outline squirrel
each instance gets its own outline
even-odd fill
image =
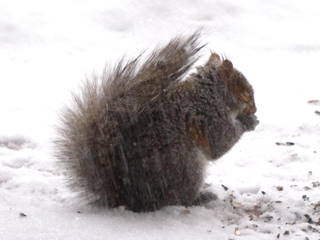
[[[86,81],[78,95],[73,94],[73,104],[62,111],[56,142],[57,156],[67,169],[72,185],[77,187],[96,204],[112,208],[122,206],[135,212],[154,211],[169,205],[180,205],[187,206],[198,205],[213,200],[215,195],[209,192],[201,192],[207,162],[218,159],[234,146],[244,132],[254,130],[259,121],[255,115],[256,109],[253,89],[242,73],[235,69],[230,60],[221,58],[218,54],[212,52],[207,62],[188,75],[192,67],[199,58],[198,53],[204,46],[199,43],[200,32],[189,35],[175,37],[167,45],[156,49],[143,60],[141,56],[129,61],[121,60],[112,68],[107,68],[101,76]]]

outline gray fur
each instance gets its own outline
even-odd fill
[[[168,205],[183,205],[188,206],[200,203],[202,198],[207,199],[210,194],[200,194],[206,162],[220,157],[234,145],[245,131],[253,130],[257,122],[254,115],[255,109],[252,88],[241,73],[234,69],[230,61],[220,59],[218,55],[212,54],[208,62],[203,67],[198,67],[197,72],[182,80],[198,57],[197,53],[203,47],[198,44],[199,32],[187,37],[178,37],[172,40],[164,47],[156,50],[142,63],[140,57],[126,63],[122,60],[112,69],[107,69],[101,78],[85,82],[80,95],[74,97],[74,104],[62,111],[59,138],[56,142],[58,157],[66,166],[73,186],[79,187],[86,195],[94,197],[96,203],[113,207],[124,205],[128,209],[139,212],[155,210]],[[244,103],[237,92],[238,78],[249,92],[246,96],[251,101]]]

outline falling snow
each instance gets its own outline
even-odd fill
[[[0,128],[0,240],[41,239],[235,239],[303,239],[318,240],[320,235],[320,106],[318,61],[320,48],[320,34],[316,31],[320,18],[319,1],[289,1],[181,0],[169,2],[150,0],[135,1],[69,0],[46,1],[34,0],[24,0],[0,1],[0,107],[1,111]],[[244,73],[254,88],[260,124],[254,132],[246,134],[230,152],[209,166],[206,179],[207,187],[217,195],[218,199],[206,205],[187,208],[179,206],[166,207],[156,212],[139,214],[128,211],[121,207],[116,209],[98,209],[87,206],[76,194],[66,187],[64,169],[56,163],[51,142],[55,135],[54,126],[57,122],[57,113],[62,106],[70,101],[70,92],[82,84],[82,80],[96,72],[101,72],[105,64],[115,62],[123,55],[133,56],[142,50],[150,49],[180,33],[189,33],[200,27],[204,30],[202,40],[208,43],[199,62],[207,58],[206,52],[215,51],[231,59],[236,67]]]

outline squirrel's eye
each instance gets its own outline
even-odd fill
[[[240,99],[245,102],[248,103],[250,102],[250,94],[247,92],[242,93],[240,95]]]

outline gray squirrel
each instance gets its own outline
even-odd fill
[[[197,32],[189,36],[180,36],[173,39],[164,47],[155,49],[149,56],[142,60],[141,56],[129,61],[121,60],[112,68],[106,69],[101,77],[86,81],[80,94],[74,96],[73,104],[65,109],[62,113],[56,142],[57,156],[67,169],[72,185],[79,188],[97,204],[110,207],[124,206],[128,209],[137,212],[153,211],[169,205],[177,205],[190,206],[204,203],[213,199],[215,195],[209,192],[201,192],[207,162],[217,159],[231,149],[244,132],[253,130],[258,123],[252,87],[241,73],[233,67],[231,61],[220,58],[218,54],[212,52],[208,61],[202,66],[197,67],[195,72],[187,75],[193,65],[198,59],[198,53],[204,46],[199,44],[200,34]]]

